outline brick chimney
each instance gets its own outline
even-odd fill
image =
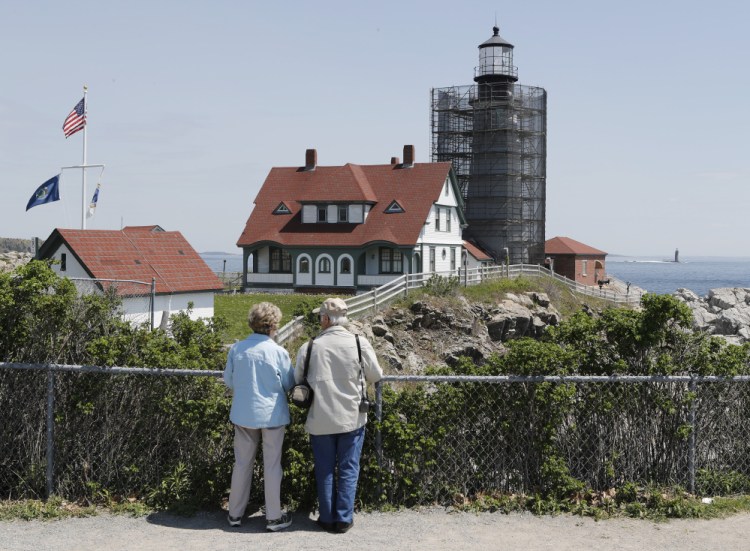
[[[404,160],[403,165],[405,167],[409,167],[413,166],[415,154],[413,145],[405,145],[403,149],[403,156]]]
[[[400,160],[399,157],[391,157],[390,164],[392,165],[396,165],[400,164]]]
[[[316,169],[317,163],[317,149],[306,149],[305,164],[304,171],[312,171]]]

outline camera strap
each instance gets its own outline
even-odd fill
[[[360,369],[360,378],[362,395],[362,399],[365,400],[366,398],[366,391],[365,387],[362,360],[361,346],[360,344],[359,335],[355,333],[355,337],[358,351],[358,357]]]
[[[311,356],[311,352],[313,344],[315,337],[312,337],[308,344],[304,366],[303,380],[307,385],[307,378]]]

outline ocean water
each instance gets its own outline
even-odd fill
[[[229,272],[238,272],[242,271],[242,254],[236,254],[221,252],[206,252],[199,254],[210,268],[215,272],[220,272],[224,271]]]
[[[606,259],[606,272],[623,281],[628,282],[649,292],[661,294],[671,294],[679,288],[687,288],[701,296],[705,296],[711,288],[731,287],[750,288],[750,258],[744,257],[684,257],[677,263],[660,258],[650,257],[630,257],[609,255]]]
[[[651,257],[633,257],[610,255],[606,258],[606,268],[608,273],[623,281],[628,282],[649,292],[661,294],[671,294],[679,288],[688,288],[700,296],[705,296],[710,289],[725,287],[750,287],[750,257],[683,257],[679,263],[672,262],[665,258]],[[214,272],[242,272],[242,255],[222,252],[199,253]]]

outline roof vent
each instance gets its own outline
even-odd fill
[[[403,149],[403,159],[404,157],[403,167],[407,168],[413,166],[414,162],[415,154],[413,145],[405,145]]]
[[[399,157],[391,157],[390,164],[392,165],[396,165],[400,164],[400,160]]]
[[[316,169],[317,163],[317,153],[316,149],[306,149],[305,164],[304,171],[312,171]]]

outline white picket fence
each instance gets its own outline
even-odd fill
[[[640,303],[641,292],[621,293],[617,289],[623,285],[610,276],[608,276],[615,284],[610,288],[596,288],[581,284],[554,273],[539,265],[518,264],[506,266],[488,266],[465,270],[458,270],[446,272],[431,272],[412,274],[404,274],[368,292],[345,299],[348,306],[348,317],[357,318],[385,307],[398,298],[405,296],[410,290],[424,286],[434,276],[458,278],[460,284],[465,286],[478,284],[484,281],[501,278],[532,277],[552,277],[565,285],[573,292],[609,301],[619,305]],[[299,316],[280,328],[276,336],[276,341],[282,343],[301,334],[303,330],[303,317]]]

